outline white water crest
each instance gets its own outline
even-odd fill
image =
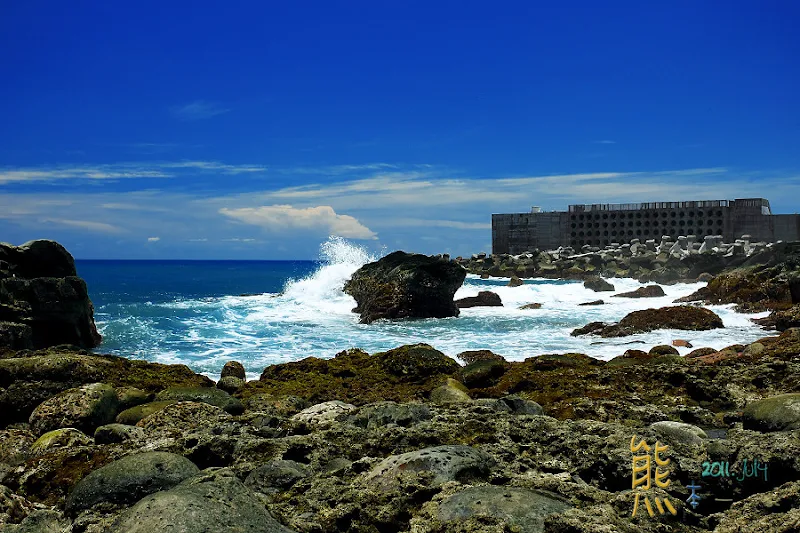
[[[407,344],[425,342],[451,356],[466,350],[489,349],[513,361],[547,353],[579,352],[607,360],[631,348],[646,350],[657,344],[670,344],[673,339],[686,339],[696,347],[722,348],[735,343],[748,343],[769,334],[749,320],[766,314],[747,315],[734,312],[731,306],[708,306],[722,318],[726,328],[702,332],[665,330],[615,339],[604,339],[593,336],[571,337],[570,331],[593,321],[615,322],[634,310],[673,305],[674,299],[690,294],[705,284],[699,283],[664,286],[665,297],[634,299],[612,297],[613,292],[596,293],[583,287],[581,282],[529,278],[521,287],[507,287],[508,278],[481,279],[470,274],[454,298],[474,296],[483,289],[498,293],[505,306],[462,309],[459,317],[440,319],[380,321],[367,325],[359,323],[359,316],[352,312],[356,300],[343,292],[343,285],[359,267],[379,258],[342,238],[331,238],[321,246],[321,263],[317,270],[304,278],[288,280],[282,293],[256,296],[234,296],[183,300],[147,306],[147,317],[130,317],[131,350],[125,352],[167,363],[182,363],[213,376],[227,360],[236,359],[244,364],[250,377],[256,377],[265,366],[310,357],[330,358],[346,348],[357,347],[372,353]],[[636,289],[643,285],[632,279],[611,279],[617,293]],[[519,306],[534,302],[543,304],[541,309],[519,310]],[[603,298],[606,304],[598,306],[581,306],[577,304]],[[684,355],[689,349],[677,348]]]

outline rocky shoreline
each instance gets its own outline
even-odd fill
[[[800,334],[796,294],[797,254],[793,245],[775,245],[742,256],[713,253],[713,259],[738,257],[718,271],[688,253],[673,270],[681,279],[699,265],[712,276],[709,286],[686,300],[736,303],[742,308],[774,311],[762,324],[781,333],[719,351],[700,347],[683,358],[670,346],[624,351],[608,362],[580,354],[545,354],[515,363],[487,350],[464,352],[455,360],[424,343],[371,354],[352,347],[329,359],[312,358],[266,367],[258,380],[247,381],[242,364],[229,361],[216,383],[182,365],[164,365],[93,353],[75,344],[21,348],[15,336],[0,351],[0,530],[13,533],[186,532],[550,532],[749,532],[788,533],[800,529]],[[400,317],[420,301],[396,296],[396,287],[427,287],[441,263],[425,262],[425,275],[393,277],[375,266],[362,272],[352,285],[365,323],[386,314]],[[669,486],[649,488],[647,496],[672,502],[677,512],[649,515],[643,506],[633,517],[632,446],[640,440],[667,445]],[[650,317],[602,327],[614,330],[683,317],[686,324],[715,326],[713,316],[690,316],[677,305]],[[573,256],[555,261],[559,271],[590,263]],[[702,499],[695,509],[687,504],[691,484],[700,482]],[[581,266],[585,276],[603,274],[609,263],[590,271]],[[461,276],[446,265],[440,270],[448,280]],[[452,301],[451,282],[441,293]],[[717,475],[702,475],[718,463]],[[457,315],[456,305],[440,309]],[[373,298],[375,291],[396,297]]]

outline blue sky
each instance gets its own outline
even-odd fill
[[[533,204],[556,210],[577,203],[768,197],[775,213],[800,211],[800,35],[800,4],[792,1],[730,2],[477,2],[47,2],[35,1],[0,3],[0,240],[18,244],[34,238],[57,238],[78,258],[316,259],[321,242],[334,233],[374,249],[467,254],[491,248],[490,213],[528,211]]]

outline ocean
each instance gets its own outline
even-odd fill
[[[319,261],[76,261],[78,274],[86,280],[95,309],[95,319],[104,341],[95,351],[165,363],[182,363],[215,379],[225,362],[238,359],[246,368],[249,378],[256,378],[265,366],[309,357],[330,358],[346,348],[358,347],[372,353],[407,344],[425,342],[453,357],[464,350],[489,349],[513,361],[548,353],[579,352],[607,360],[630,348],[645,349],[679,338],[689,340],[695,348],[707,346],[719,349],[735,343],[747,343],[770,334],[749,321],[767,314],[738,314],[729,306],[707,306],[721,316],[726,328],[704,332],[663,330],[619,339],[569,336],[572,330],[593,321],[616,321],[633,310],[670,305],[674,299],[695,292],[703,283],[664,286],[666,297],[639,299],[610,298],[610,293],[596,293],[584,288],[580,281],[528,279],[522,287],[505,287],[509,279],[495,278],[484,280],[469,274],[455,298],[477,295],[480,290],[497,291],[505,306],[464,309],[459,317],[359,324],[353,299],[342,292],[343,283],[362,265],[377,258],[344,239],[333,238],[322,244]],[[611,279],[618,291],[634,290],[642,285],[633,279]],[[518,310],[521,305],[536,302],[543,304],[539,310]],[[579,303],[603,298],[605,306],[578,306]],[[689,349],[677,348],[684,355]]]

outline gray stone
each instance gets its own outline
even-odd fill
[[[700,428],[691,424],[673,421],[662,421],[653,423],[650,427],[662,436],[668,444],[675,441],[690,445],[697,445],[702,443],[703,439],[707,439],[708,435]]]
[[[66,509],[68,513],[75,514],[102,502],[109,502],[119,504],[129,504],[135,502],[149,494],[171,488],[200,471],[196,465],[182,456],[165,452],[147,452],[124,457],[90,473],[76,485],[66,500]]]
[[[334,422],[338,416],[346,414],[357,409],[357,406],[337,400],[333,400],[311,406],[292,416],[293,420],[310,424],[328,424]]]
[[[790,393],[776,396],[753,402],[747,405],[743,412],[743,424],[745,429],[751,429],[764,432],[779,431],[788,431],[800,429],[800,393]]]
[[[494,464],[493,459],[485,452],[477,448],[459,445],[447,445],[427,448],[388,457],[375,466],[364,478],[365,484],[382,489],[390,489],[398,484],[400,473],[419,472],[429,472],[433,474],[432,485],[440,485],[449,481],[465,481],[485,478]]]
[[[118,399],[115,391],[109,384],[95,383],[76,388],[67,390],[41,403],[30,416],[29,422],[33,431],[41,435],[51,430],[68,427],[72,427],[91,434],[98,426],[113,422],[117,411]]]
[[[404,427],[409,427],[432,418],[432,414],[427,405],[411,403],[381,402],[361,408],[356,414],[348,417],[348,422],[356,426],[368,429],[373,429],[389,425],[394,425]]]
[[[240,378],[233,376],[226,376],[220,378],[216,385],[217,388],[231,394],[239,390],[245,385],[245,381]]]
[[[51,510],[35,510],[28,515],[19,525],[5,524],[1,530],[5,533],[63,533],[70,530],[70,525],[69,521],[65,519],[61,513]]]
[[[274,460],[258,467],[249,474],[245,481],[246,486],[255,491],[267,494],[281,490],[289,489],[292,486],[299,480],[309,476],[309,470],[306,466],[291,460]]]
[[[215,472],[205,472],[170,490],[158,492],[144,498],[120,516],[109,529],[107,533],[152,533],[156,532],[183,533],[291,533],[292,531],[275,520],[265,508],[263,503],[228,470],[220,470]]]
[[[149,393],[134,387],[121,387],[116,389],[119,404],[118,407],[119,411],[123,411],[130,408],[147,403],[152,401],[154,397],[154,393]]]
[[[156,396],[156,400],[161,401],[167,401],[171,400],[180,401],[188,401],[206,403],[220,408],[231,414],[237,415],[243,413],[244,407],[240,400],[234,398],[224,391],[216,388],[208,387],[188,387],[186,388],[171,388],[161,392]]]
[[[118,423],[114,423],[98,427],[94,435],[95,442],[98,444],[107,444],[124,442],[125,441],[138,439],[144,437],[145,433],[141,428],[131,425],[127,425]]]
[[[572,507],[565,499],[555,494],[514,487],[490,486],[474,486],[456,493],[446,498],[439,504],[438,519],[443,522],[462,521],[474,517],[488,517],[497,519],[517,528],[523,533],[544,533],[544,519],[549,515],[563,512]]]
[[[466,392],[454,384],[448,383],[432,390],[430,394],[430,401],[435,404],[465,403],[472,402],[472,400]]]
[[[541,405],[536,402],[522,398],[516,395],[509,395],[500,399],[505,403],[506,403],[514,414],[521,415],[543,415],[543,409]]]

